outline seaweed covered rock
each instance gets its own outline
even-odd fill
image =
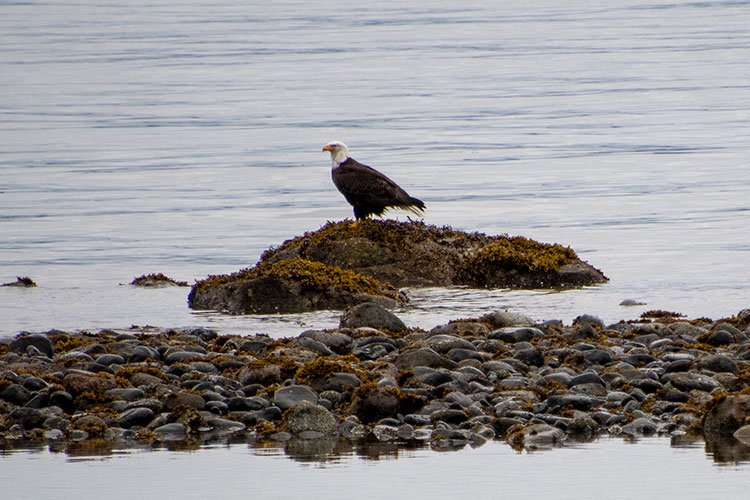
[[[278,247],[265,251],[256,266],[229,275],[211,276],[195,284],[189,296],[191,308],[221,310],[233,313],[280,313],[327,309],[343,309],[367,301],[393,306],[406,301],[406,297],[392,287],[462,285],[481,288],[559,288],[589,285],[606,282],[607,278],[598,270],[580,260],[572,249],[556,244],[540,243],[523,237],[489,236],[482,233],[471,233],[415,222],[400,222],[389,220],[363,220],[353,225],[348,221],[330,222],[318,230],[286,241]]]
[[[365,302],[377,302],[391,307],[406,301],[406,296],[397,290],[374,279],[351,271],[297,257],[271,263],[262,261],[253,268],[240,271],[231,275],[212,276],[194,285],[189,296],[189,305],[194,309],[206,309],[219,310],[234,314],[255,314],[288,313],[327,309],[342,309]]]

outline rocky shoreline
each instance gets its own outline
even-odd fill
[[[429,446],[437,450],[450,450],[502,439],[518,450],[556,447],[571,439],[594,439],[602,434],[692,436],[723,440],[743,455],[750,449],[750,309],[716,322],[706,318],[689,320],[665,311],[646,312],[640,320],[606,325],[594,315],[581,315],[569,326],[558,321],[534,322],[526,316],[499,310],[478,318],[456,320],[427,331],[407,328],[397,317],[377,304],[360,304],[343,314],[338,330],[307,330],[292,338],[226,335],[207,329],[174,330],[136,327],[127,331],[22,333],[10,342],[0,343],[0,448],[35,443],[58,449],[68,446],[155,446],[166,443],[201,443],[220,435],[243,441],[284,443],[293,455],[323,458],[341,443],[387,443],[396,446]]]

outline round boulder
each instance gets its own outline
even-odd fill
[[[297,405],[304,401],[307,401],[316,404],[318,400],[318,397],[309,387],[301,385],[290,385],[277,390],[274,396],[273,403],[283,411],[284,411]]]
[[[351,328],[368,327],[380,330],[396,332],[407,330],[406,325],[396,316],[381,306],[371,302],[368,302],[357,305],[343,314],[340,320],[340,328]]]
[[[308,401],[302,401],[288,411],[285,415],[282,429],[294,435],[309,431],[318,432],[324,435],[335,435],[338,431],[338,426],[336,420],[326,408]]]
[[[32,346],[48,357],[51,358],[54,352],[54,345],[50,339],[46,336],[41,334],[30,334],[19,337],[10,343],[9,350],[12,352],[23,354],[27,352],[27,347]]]

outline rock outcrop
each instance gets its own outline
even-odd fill
[[[190,308],[218,310],[236,314],[251,313],[286,313],[325,309],[343,309],[365,302],[374,302],[387,307],[405,303],[409,299],[397,288],[406,287],[463,285],[478,288],[566,288],[604,283],[608,280],[600,271],[580,260],[572,249],[556,244],[541,243],[521,237],[497,236],[466,232],[414,222],[403,223],[387,220],[365,220],[353,225],[348,221],[328,223],[320,229],[292,239],[264,253],[256,266],[228,275],[210,276],[194,285],[189,296]]]

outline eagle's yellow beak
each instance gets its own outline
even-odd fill
[[[333,148],[329,145],[328,144],[324,146],[323,145],[322,152],[331,151],[332,151]]]

